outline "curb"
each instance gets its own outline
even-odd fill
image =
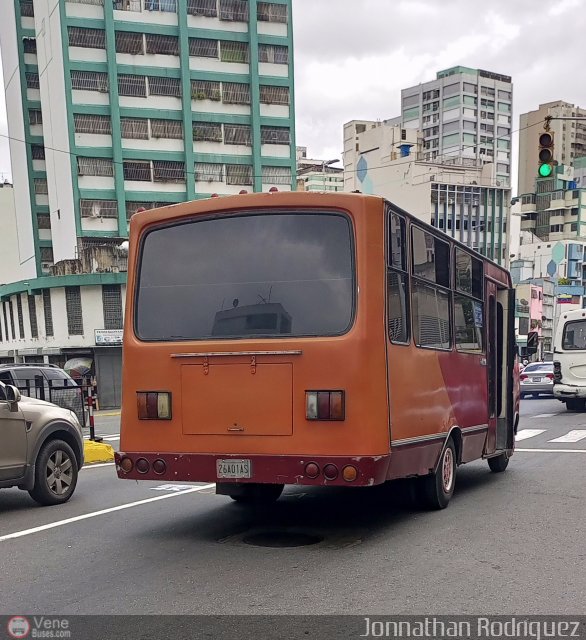
[[[94,412],[94,417],[105,417],[120,416],[122,411],[118,410],[116,411],[100,411]]]
[[[85,440],[84,443],[84,454],[85,464],[89,464],[103,462],[110,462],[114,460],[114,450],[112,446],[108,444]]]

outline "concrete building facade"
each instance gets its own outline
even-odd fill
[[[511,176],[511,143],[513,88],[511,77],[488,71],[458,66],[437,73],[435,80],[402,90],[401,95],[403,128],[422,130],[424,159],[442,162],[469,160],[475,165],[482,164],[491,164],[495,181],[500,187],[509,188]]]

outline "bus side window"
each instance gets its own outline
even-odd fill
[[[388,217],[388,240],[387,293],[388,334],[391,342],[401,344],[408,344],[410,340],[410,319],[407,265],[406,222],[404,218],[394,213],[390,213]]]

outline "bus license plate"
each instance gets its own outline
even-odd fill
[[[251,478],[251,461],[248,459],[219,459],[216,461],[217,471],[217,478],[242,479],[246,479]]]

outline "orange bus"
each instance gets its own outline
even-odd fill
[[[513,452],[518,409],[514,332],[514,296],[508,271],[379,197],[356,194],[282,192],[218,197],[138,213],[131,218],[127,297],[123,353],[123,388],[120,451],[115,454],[120,479],[216,482],[216,492],[245,503],[277,500],[285,485],[371,486],[399,478],[415,477],[420,497],[432,508],[446,507],[453,493],[457,466],[484,457],[492,471],[504,471]]]

